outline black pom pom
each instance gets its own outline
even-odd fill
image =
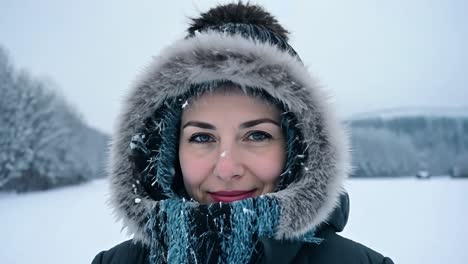
[[[277,34],[287,41],[289,32],[280,25],[274,16],[264,10],[264,8],[260,6],[247,3],[245,4],[241,2],[217,6],[204,13],[201,14],[199,18],[192,18],[188,31],[190,35],[194,35],[196,31],[200,32],[209,27],[231,23],[251,24],[264,27],[269,30]]]

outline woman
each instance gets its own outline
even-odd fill
[[[310,76],[296,53],[288,43],[288,32],[268,13],[256,5],[238,3],[218,6],[194,19],[186,38],[173,44],[158,57],[136,84],[128,98],[126,107],[120,118],[117,132],[113,138],[110,163],[112,203],[133,239],[97,255],[92,263],[392,263],[390,259],[364,246],[335,234],[343,229],[348,217],[349,207],[348,199],[341,186],[349,171],[349,154],[345,134],[327,102],[327,98]]]

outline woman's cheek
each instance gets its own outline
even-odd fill
[[[209,169],[210,168],[208,159],[206,158],[194,159],[192,156],[191,158],[183,159],[181,161],[181,167],[184,180],[185,183],[191,186],[198,185],[202,183],[210,174]]]
[[[284,165],[284,160],[279,157],[275,155],[266,155],[261,158],[260,159],[258,155],[255,159],[251,159],[250,165],[250,169],[253,173],[261,182],[266,183],[274,183],[279,177],[282,172]]]

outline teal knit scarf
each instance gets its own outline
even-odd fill
[[[252,256],[259,257],[255,249],[259,238],[264,237],[272,238],[279,218],[279,207],[276,200],[267,196],[247,199],[230,203],[201,204],[183,199],[168,199],[159,202],[146,226],[147,231],[151,235],[150,256],[149,262],[153,264],[166,263],[248,263],[252,261]]]

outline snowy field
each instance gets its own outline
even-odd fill
[[[429,180],[403,179],[394,180],[386,179],[371,180],[359,179],[349,180],[347,186],[351,200],[351,213],[348,225],[342,235],[367,245],[391,257],[397,264],[432,263],[467,263],[468,253],[468,180],[453,180],[446,178],[438,178]],[[32,193],[24,195],[8,194],[0,194],[0,226],[2,226],[0,248],[0,264],[19,263],[76,264],[89,263],[100,250],[106,249],[126,239],[126,235],[120,232],[120,225],[114,222],[111,213],[105,202],[107,198],[107,188],[105,180],[98,180],[84,185],[41,193]]]

